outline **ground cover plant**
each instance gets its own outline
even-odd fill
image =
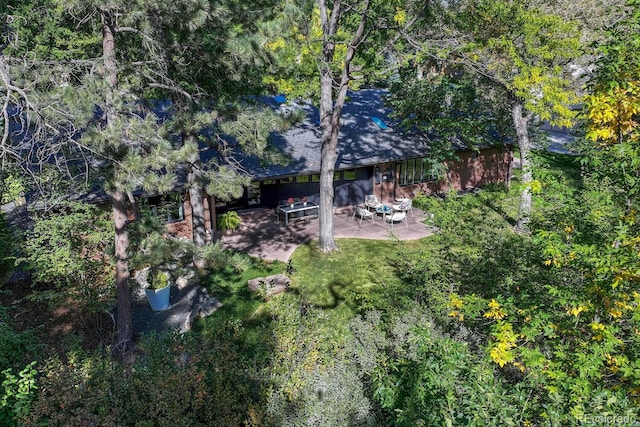
[[[511,191],[497,185],[466,196],[450,195],[446,200],[422,195],[414,199],[415,207],[431,212],[440,233],[417,241],[342,239],[339,252],[320,256],[315,241],[297,248],[288,264],[265,262],[237,254],[209,260],[216,267],[201,282],[224,304],[214,315],[201,320],[189,334],[142,338],[135,358],[127,366],[112,361],[107,354],[79,350],[38,362],[38,392],[29,394],[12,414],[26,424],[75,422],[109,426],[115,422],[168,425],[179,421],[184,425],[308,425],[357,426],[380,425],[581,425],[614,418],[623,423],[637,418],[637,319],[632,316],[636,301],[630,298],[622,307],[609,298],[585,300],[591,292],[586,261],[569,253],[583,241],[592,246],[606,235],[603,218],[612,218],[620,213],[607,197],[597,197],[597,187],[580,175],[580,164],[573,158],[543,155],[539,157],[531,235],[515,234],[512,227],[518,204],[518,179]],[[292,284],[285,293],[268,298],[264,293],[248,291],[247,280],[282,273],[288,274]]]

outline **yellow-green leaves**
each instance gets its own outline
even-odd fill
[[[635,142],[638,138],[637,125],[638,127],[637,117],[640,112],[640,81],[632,81],[623,86],[616,85],[606,90],[585,96],[585,101],[587,108],[587,116],[589,120],[589,125],[587,136],[592,141],[610,145],[619,143],[628,138]]]
[[[494,341],[490,346],[489,354],[492,360],[501,367],[503,367],[508,363],[515,361],[515,356],[512,350],[516,347],[517,336],[514,332],[511,324],[500,320],[493,329],[492,334]]]
[[[506,310],[493,298],[488,304],[489,310],[484,313],[483,317],[490,319],[494,319],[499,320],[503,319],[507,314]]]
[[[395,23],[401,26],[405,24],[406,22],[407,14],[405,10],[400,8],[396,8],[396,13],[393,18]]]

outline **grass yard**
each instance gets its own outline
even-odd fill
[[[400,282],[395,273],[392,261],[399,248],[403,246],[403,242],[355,239],[339,239],[338,243],[340,251],[330,254],[319,256],[316,242],[298,248],[291,257],[292,275],[292,289],[299,294],[304,302],[323,309],[333,309],[344,310],[353,314],[358,311],[363,300],[370,299],[382,293],[386,289],[398,286]]]
[[[517,177],[511,190],[491,186],[476,194],[450,198],[415,197],[415,206],[432,214],[439,233],[417,241],[338,239],[339,252],[320,255],[314,242],[298,247],[288,263],[269,263],[240,254],[220,257],[215,271],[202,282],[224,304],[216,313],[197,322],[189,334],[144,338],[134,368],[122,366],[101,355],[89,355],[83,365],[60,364],[41,380],[43,390],[52,392],[38,401],[36,413],[51,418],[66,416],[62,403],[73,402],[70,412],[81,406],[87,413],[125,417],[124,424],[153,424],[161,411],[174,417],[166,425],[246,425],[261,426],[306,425],[348,426],[479,425],[581,425],[580,414],[610,413],[638,419],[635,386],[638,342],[636,320],[627,317],[628,329],[619,333],[622,322],[598,323],[588,316],[590,287],[584,287],[589,269],[573,263],[561,268],[551,265],[549,257],[565,253],[547,251],[574,238],[586,242],[607,243],[603,221],[620,216],[606,197],[576,180],[574,159],[566,157],[540,156],[531,236],[515,234],[512,228],[519,203]],[[289,290],[266,300],[263,293],[248,291],[247,280],[282,273],[292,278]],[[596,222],[588,215],[592,206],[597,211]],[[92,378],[79,387],[76,378]],[[576,230],[596,231],[585,237]],[[165,412],[165,404],[179,403]],[[600,320],[608,314],[599,309]]]
[[[510,226],[504,216],[502,203],[513,199],[498,188],[475,195],[469,195],[445,202],[435,198],[425,198],[416,202],[436,215],[436,223],[448,228],[454,222],[464,231],[432,236],[415,241],[348,239],[338,239],[339,252],[322,255],[317,251],[317,242],[301,245],[293,254],[288,265],[281,263],[268,263],[258,260],[248,260],[246,270],[238,271],[229,266],[210,275],[205,282],[210,293],[222,301],[223,307],[213,316],[202,321],[200,330],[204,335],[215,334],[225,323],[241,322],[247,350],[253,352],[260,340],[273,334],[275,320],[290,316],[285,310],[304,312],[311,310],[322,313],[323,321],[318,323],[313,332],[327,339],[337,340],[332,344],[341,345],[349,338],[349,324],[355,316],[375,310],[387,315],[408,310],[417,299],[434,295],[422,284],[415,286],[408,277],[418,268],[430,267],[429,274],[440,271],[448,276],[465,272],[470,268],[469,260],[482,261],[483,254],[477,249],[470,249],[469,244],[501,230],[508,231]],[[290,289],[283,295],[277,296],[268,301],[248,290],[246,280],[286,272],[292,280]],[[513,205],[505,208],[513,211]]]

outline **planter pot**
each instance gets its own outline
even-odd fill
[[[166,310],[169,306],[170,289],[170,285],[168,285],[163,288],[156,290],[149,289],[145,289],[146,296],[153,311],[161,311]]]
[[[307,202],[303,202],[303,206],[307,206]]]
[[[290,204],[290,207],[293,208],[294,206],[294,204]]]

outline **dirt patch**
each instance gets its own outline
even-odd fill
[[[47,303],[31,300],[32,290],[27,280],[5,284],[0,289],[0,304],[8,310],[11,326],[15,330],[19,332],[33,330],[44,345],[45,354],[64,353],[65,347],[72,342],[78,343],[83,349],[90,351],[112,343],[114,334],[114,321],[108,312],[91,313],[78,301],[69,299],[54,307],[50,307]]]

